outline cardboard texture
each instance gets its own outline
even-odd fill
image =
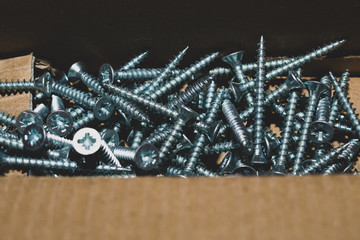
[[[135,239],[358,239],[358,220],[360,220],[360,210],[357,206],[360,200],[359,190],[360,176],[347,176],[269,177],[240,177],[211,179],[199,178],[188,179],[174,178],[144,178],[128,179],[106,178],[31,178],[12,175],[0,178],[0,240],[5,239],[108,239],[112,238]],[[31,79],[33,66],[33,56],[31,54],[23,57],[0,61],[1,78],[20,78]],[[0,109],[13,113],[29,108],[29,94],[0,98]],[[360,78],[352,78],[350,82],[350,95],[355,107],[360,108],[360,96],[357,92],[360,87]]]

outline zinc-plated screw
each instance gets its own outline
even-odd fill
[[[185,91],[177,93],[175,95],[168,104],[168,107],[173,108],[177,106],[185,105],[188,103],[198,95],[202,90],[208,86],[213,79],[213,76],[209,76],[198,80],[189,85],[185,90]]]
[[[33,110],[26,110],[20,113],[17,118],[16,120],[16,124],[17,130],[21,133],[23,133],[25,128],[30,125],[32,124],[36,124],[43,125],[43,119],[48,115],[49,111],[49,110],[44,104],[40,104]]]
[[[196,104],[198,109],[203,109],[205,105],[205,99],[204,95],[205,97],[205,92],[203,91],[199,93],[197,101],[194,103]]]
[[[73,122],[73,130],[80,130],[78,129],[82,128],[91,122],[95,119],[95,116],[93,112],[92,111],[88,111],[84,113]]]
[[[305,63],[317,57],[320,57],[333,50],[345,42],[345,40],[342,40],[331,43],[323,47],[309,53],[302,57],[300,57],[290,63],[275,69],[271,71],[266,74],[266,79],[271,79],[279,75],[292,69],[298,68],[299,67]]]
[[[161,147],[159,151],[159,158],[162,163],[168,155],[169,155],[181,136],[181,134],[186,123],[192,119],[196,118],[198,114],[194,111],[187,107],[182,107],[181,112],[181,113],[176,121],[173,126],[171,132]]]
[[[13,136],[9,136],[6,134],[2,134],[4,133],[0,134],[0,146],[4,146],[15,149],[20,150],[24,150],[24,144],[22,140],[14,137]]]
[[[48,128],[51,133],[61,136],[66,136],[71,132],[73,124],[73,119],[70,114],[66,111],[62,100],[61,98],[55,95],[52,95],[51,110],[50,114],[48,116],[46,121],[47,125]]]
[[[211,107],[211,103],[215,95],[217,85],[216,87],[216,85],[215,81],[212,81],[207,89],[207,93],[205,99],[205,108],[208,109]]]
[[[263,93],[265,77],[264,79],[265,71],[265,56],[264,43],[263,36],[261,36],[258,53],[258,65],[257,78],[255,84],[256,94],[254,107],[255,111],[254,136],[254,150],[251,162],[253,164],[263,165],[268,164],[268,160],[265,155],[263,150],[264,136],[263,131],[264,125],[263,120],[264,106],[263,101],[264,103],[264,95]]]
[[[354,139],[353,143],[349,144],[349,146],[345,149],[338,155],[338,159],[340,160],[344,160],[346,162],[352,161],[356,155],[359,151],[360,145],[360,143],[358,139]]]
[[[146,51],[133,58],[127,63],[124,66],[117,70],[118,71],[122,71],[130,69],[136,67],[136,65],[138,65],[149,53],[149,51]]]
[[[329,118],[329,123],[332,125],[334,125],[336,119],[339,117],[340,113],[340,106],[338,98],[335,96],[334,96],[332,101]],[[350,74],[349,73],[348,68],[341,76],[339,82],[340,87],[344,93],[347,88]],[[345,93],[344,95],[346,95]]]
[[[49,158],[50,159],[55,159],[59,160],[68,159],[70,151],[70,147],[69,146],[65,146],[59,149],[50,149],[47,151],[47,155]]]
[[[147,143],[152,144],[156,146],[162,143],[169,135],[172,131],[173,130],[169,128],[165,128],[163,129],[159,129],[153,132],[149,137],[144,140],[144,143]]]
[[[0,121],[1,125],[5,125],[13,127],[16,127],[16,116],[13,115],[2,111],[0,111]]]
[[[2,96],[26,92],[24,93],[38,89],[34,81],[27,81],[24,79],[25,80],[10,81],[0,82],[0,93]]]
[[[205,134],[201,133],[203,134],[198,134],[194,141],[192,149],[190,153],[189,160],[186,164],[184,170],[185,174],[186,173],[192,174],[193,173],[200,158],[203,152],[203,149],[207,139]],[[204,120],[205,124],[210,124],[214,121],[216,116],[219,111],[221,103],[223,98],[224,92],[224,87],[217,92],[212,104],[211,108],[208,111],[206,115]]]
[[[347,116],[351,125],[355,131],[358,137],[360,138],[360,122],[358,118],[358,114],[356,114],[354,108],[353,110],[352,105],[349,101],[349,100],[342,91],[337,81],[331,72],[329,73],[335,90],[335,94],[336,94],[338,98],[340,103],[347,114]]]
[[[324,169],[321,173],[324,175],[328,175],[342,173],[350,173],[351,171],[351,170],[355,164],[355,162],[349,162],[347,163],[336,163],[326,167]]]
[[[357,145],[359,144],[358,140],[354,140],[351,140],[347,143],[335,149],[319,158],[311,164],[306,167],[303,169],[298,171],[299,176],[300,175],[305,175],[317,172],[317,171],[322,169],[325,166],[331,164],[336,163],[337,159],[337,157],[341,152],[347,148],[352,145]]]
[[[243,51],[239,51],[231,54],[222,58],[223,61],[231,65],[240,83],[241,84],[245,85],[248,82],[247,79],[242,70],[242,60],[244,52]],[[246,99],[249,106],[253,106],[254,102],[254,100],[250,92],[244,92]]]
[[[320,82],[326,85],[327,89],[324,94],[324,97],[319,100],[317,107],[316,114],[316,118],[314,122],[309,126],[309,140],[317,144],[322,144],[331,140],[333,136],[333,130],[332,125],[328,122],[330,111],[331,86],[331,82],[328,76],[323,76],[325,77],[321,78]]]
[[[198,62],[191,66],[179,75],[167,82],[153,93],[150,97],[153,99],[157,99],[163,96],[173,89],[174,88],[182,83],[188,78],[206,66],[210,63],[217,57],[219,53],[216,52],[202,59]]]
[[[70,115],[71,116],[73,120],[75,120],[79,117],[85,113],[85,112],[84,108],[83,108],[79,106],[75,106],[65,109]]]
[[[238,155],[233,153],[234,152],[229,152],[225,157],[221,163],[217,172],[220,175],[244,175],[246,176],[257,175],[257,171],[252,167],[241,162],[241,160]]]
[[[46,170],[58,171],[62,174],[71,176],[76,175],[87,175],[91,176],[100,175],[106,176],[107,175],[113,175],[122,176],[123,174],[127,174],[130,172],[126,169],[103,165],[100,165],[94,169],[85,169],[80,166],[75,162],[64,160],[39,159],[17,156],[13,156],[7,155],[0,151],[0,165],[10,167],[14,169],[23,170],[33,169]]]
[[[203,151],[205,155],[219,154],[238,149],[240,148],[240,144],[236,143],[232,141],[222,141],[224,142],[219,142],[212,145],[208,145],[204,147]]]
[[[301,133],[300,138],[298,145],[296,156],[294,164],[292,171],[293,174],[297,174],[297,173],[300,169],[300,165],[303,160],[307,144],[309,133],[309,127],[312,121],[312,120],[320,95],[327,91],[327,86],[324,84],[319,82],[313,81],[306,81],[305,84],[308,90],[309,94],[308,104],[307,107],[304,122]]]
[[[161,74],[164,70],[163,68],[136,68],[134,69],[130,69],[125,71],[121,71],[119,72],[115,71],[115,80],[116,78],[119,83],[122,80],[142,80],[151,79],[155,78]],[[175,76],[181,73],[183,71],[178,69],[173,69],[175,70],[170,71],[169,76]]]
[[[159,153],[157,148],[151,144],[141,144],[138,148],[130,148],[119,146],[115,148],[114,149],[114,155],[119,158],[122,159],[129,161],[133,161],[139,169],[146,170],[146,171],[151,170],[157,167],[159,163]]]
[[[227,99],[225,99],[222,104],[222,111],[235,136],[235,138],[240,145],[241,146],[241,150],[246,157],[249,157],[251,154],[253,146],[252,147],[252,142],[251,138],[242,121],[239,116],[239,115],[231,101]]]
[[[269,60],[265,62],[265,67],[269,68],[273,68],[278,67],[283,65],[288,64],[297,59],[295,58],[283,58],[279,59]],[[242,67],[243,72],[245,72],[257,69],[258,67],[258,62],[254,63],[243,64]]]
[[[164,69],[150,84],[151,85],[146,88],[145,88],[142,86],[139,87],[134,90],[134,93],[137,94],[143,93],[147,95],[149,95],[153,92],[162,84],[164,80],[179,63],[183,58],[185,54],[189,47],[186,47],[185,49],[180,52],[179,53]],[[145,92],[143,91],[146,90]]]
[[[213,177],[217,176],[217,174],[208,169],[203,165],[201,164],[197,164],[195,168],[195,175],[198,176],[202,176]],[[180,155],[177,155],[175,159],[174,163],[180,167],[180,168],[173,167],[169,167],[168,170],[172,168],[174,169],[172,170],[178,169],[180,169],[175,171],[183,174],[185,172],[181,169],[185,167],[188,161],[186,158]],[[170,176],[172,176],[171,173]]]
[[[131,146],[129,147],[134,148],[138,148],[140,146],[143,139],[143,131],[138,131],[132,130],[134,131],[131,131],[129,135],[128,140],[127,142],[129,143],[130,142],[129,139],[131,138]]]
[[[287,116],[281,136],[282,135],[279,155],[275,165],[272,171],[274,174],[278,174],[281,175],[286,174],[286,165],[289,147],[293,130],[293,124],[296,112],[296,106],[298,101],[299,95],[298,91],[294,91],[290,94],[290,98],[288,100]]]

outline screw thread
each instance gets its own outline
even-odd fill
[[[121,168],[122,166],[116,156],[112,151],[108,145],[105,141],[106,140],[102,140],[101,143],[101,151],[103,158],[106,162],[107,163],[109,163],[114,166]]]
[[[240,145],[231,141],[222,141],[224,142],[220,142],[213,145],[209,145],[204,147],[203,151],[205,155],[209,155],[216,154],[224,153],[230,151],[240,148]]]
[[[59,147],[64,146],[72,146],[73,144],[72,140],[67,139],[54,134],[48,132],[46,138],[47,136],[47,141],[50,142],[55,145]]]
[[[341,160],[347,161],[351,161],[354,157],[359,151],[360,145],[360,143],[358,139],[353,139],[350,143],[347,148],[342,151],[338,156],[338,159]]]
[[[192,150],[188,161],[187,162],[185,167],[184,170],[186,173],[190,173],[194,171],[195,167],[199,160],[199,158],[201,155],[203,151],[203,148],[206,142],[206,138],[204,134],[200,134],[195,140],[195,141],[193,144]]]
[[[333,125],[334,125],[334,123],[339,116],[340,114],[340,104],[338,99],[335,95],[333,98],[333,100],[331,106],[329,118],[329,123]],[[340,87],[344,93],[345,97],[347,94],[347,90],[350,77],[349,79],[349,77],[350,75],[348,70],[346,70],[341,76],[339,81]]]
[[[134,94],[120,87],[117,87],[110,84],[104,84],[105,88],[109,91],[114,93],[120,96],[122,96],[131,100],[150,109],[155,111],[159,113],[172,118],[175,119],[178,117],[179,113],[165,106],[150,99],[145,98]],[[119,97],[115,97],[113,94],[112,97],[121,100]],[[114,102],[116,103],[115,99]]]
[[[217,85],[216,85],[215,81],[212,81],[209,86],[207,90],[207,93],[205,99],[205,108],[208,109],[210,108],[211,104],[212,101],[215,95]]]
[[[22,140],[13,138],[13,137],[6,136],[4,135],[0,135],[0,145],[15,149],[22,150],[24,149],[24,145]]]
[[[25,79],[23,80],[12,81],[6,82],[0,82],[0,93],[2,96],[7,95],[26,92],[24,93],[26,93],[32,90],[36,90],[36,87],[34,82],[32,81],[26,81]]]
[[[355,109],[353,109],[350,103],[348,98],[345,95],[341,89],[338,83],[332,74],[331,72],[330,74],[331,79],[335,90],[335,94],[336,94],[343,108],[347,114],[347,116],[351,125],[356,132],[357,136],[360,137],[360,122],[358,118],[357,119],[357,114],[355,113]]]
[[[77,120],[73,122],[73,130],[75,131],[83,127],[94,120],[95,118],[95,116],[93,112],[91,111],[87,111],[87,112],[82,114]]]
[[[173,166],[169,166],[166,170],[166,174],[169,176],[180,176],[184,174],[182,169],[178,167]]]
[[[281,59],[277,59],[268,61],[265,62],[265,67],[269,68],[273,68],[278,67],[283,65],[288,64],[295,60],[297,58],[285,58]],[[256,62],[257,63],[253,63],[243,64],[242,66],[242,70],[245,72],[257,69],[258,67],[258,63]]]
[[[226,119],[234,134],[236,139],[243,149],[245,148],[247,149],[251,148],[252,143],[251,142],[250,136],[245,127],[236,110],[234,106],[230,101],[231,100],[224,100],[222,104],[222,111]]]
[[[170,134],[165,141],[161,147],[159,151],[159,158],[160,160],[164,160],[166,156],[168,156],[178,140],[181,136],[181,134],[182,130],[185,125],[186,122],[183,119],[179,118],[175,123]]]
[[[1,124],[4,124],[12,127],[16,127],[16,116],[13,115],[2,111],[0,111],[0,120]]]
[[[141,62],[149,53],[149,51],[145,51],[134,58],[132,59],[122,67],[119,69],[115,71],[115,76],[116,76],[118,72],[125,71],[129,69],[133,68]]]
[[[312,118],[314,114],[318,97],[316,94],[312,94],[309,98],[308,105],[306,112],[306,116],[304,122],[298,145],[296,156],[293,168],[293,173],[297,173],[298,170],[299,172],[301,162],[302,162],[306,149],[309,132],[309,127],[312,121]]]
[[[155,80],[151,82],[149,87],[146,90],[147,95],[149,95],[157,89],[163,82],[163,81],[169,74],[179,63],[183,58],[188,48],[187,46],[186,48],[179,53],[165,68],[164,71],[162,71],[160,75],[157,76]],[[139,94],[140,92],[135,89],[134,92],[135,94]]]
[[[214,53],[202,59],[198,62],[191,66],[186,70],[176,77],[167,82],[160,88],[155,91],[150,97],[153,99],[157,99],[163,96],[177,86],[182,83],[188,78],[190,77],[201,69],[208,65],[210,63],[217,57],[219,53]]]
[[[116,157],[120,159],[125,159],[123,160],[131,161],[133,160],[135,156],[136,150],[131,148],[121,146],[117,146],[119,147],[114,148],[113,152]]]
[[[137,148],[141,145],[143,137],[143,132],[141,131],[136,131],[134,135],[134,137],[132,141],[131,148],[135,148],[133,149]]]
[[[200,92],[198,96],[197,105],[198,109],[203,109],[205,105],[205,96],[204,96],[205,94],[203,90],[202,92]]]
[[[346,166],[346,164],[342,163],[337,163],[333,164],[324,168],[324,170],[322,172],[323,175],[330,175],[340,173],[343,171]]]
[[[79,107],[75,107],[71,108],[67,108],[66,110],[70,115],[73,119],[76,119],[85,113],[85,110],[83,108]]]
[[[214,78],[211,76],[206,78],[200,79],[197,81],[188,86],[184,91],[176,94],[168,104],[169,109],[170,108],[174,108],[175,106],[179,106],[184,105],[191,101],[193,99],[206,87],[210,84],[210,81]]]
[[[230,69],[218,67],[218,68],[211,69],[209,72],[209,75],[220,76],[226,76],[230,74],[231,72],[231,70]]]
[[[309,53],[302,57],[300,57],[293,61],[287,64],[275,69],[271,71],[266,74],[266,79],[270,79],[280,75],[281,74],[290,70],[293,69],[297,68],[305,63],[310,61],[315,58],[318,57],[322,56],[329,52],[333,50],[345,42],[345,40],[341,40],[333,43],[331,43],[327,45]]]
[[[56,94],[64,97],[74,101],[78,104],[85,107],[86,108],[92,108],[95,104],[95,99],[91,97],[85,93],[75,88],[61,84],[56,83],[52,83],[51,88],[52,92]]]
[[[93,90],[93,92],[97,93],[98,94],[103,95],[105,92],[102,86],[101,87],[101,82],[97,80],[97,78],[87,73],[82,71],[81,73],[81,77],[80,78],[83,83],[89,88]]]
[[[134,104],[123,98],[121,98],[112,94],[107,94],[107,95],[112,101],[118,109],[119,109],[125,113],[128,114],[134,118],[139,120],[139,121],[148,123],[150,121],[148,116]]]
[[[130,70],[116,72],[115,77],[116,80],[117,78],[117,81],[124,80],[130,80],[128,79],[137,80],[143,80],[155,78],[163,72],[165,70],[162,68],[148,68],[150,69],[144,68],[138,68],[134,69],[128,69]],[[169,76],[175,76],[179,74],[184,71],[177,69],[173,69],[175,70],[170,71]]]
[[[285,166],[287,160],[288,152],[290,144],[291,141],[293,124],[296,112],[296,108],[299,97],[299,93],[295,91],[291,93],[290,98],[288,102],[288,106],[287,115],[285,123],[284,128],[281,135],[281,142],[279,156],[277,163],[277,165],[281,166]]]
[[[161,143],[168,137],[172,130],[170,129],[162,129],[162,130],[154,132],[154,134],[149,136],[148,138],[144,140],[144,143],[149,143],[155,145],[159,145]]]

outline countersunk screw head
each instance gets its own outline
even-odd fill
[[[320,82],[316,81],[307,81],[303,84],[305,84],[310,96],[314,95],[317,98],[321,95],[325,93],[325,92],[329,90],[327,86],[324,84]]]
[[[191,120],[192,119],[196,118],[198,117],[198,113],[193,110],[190,108],[186,106],[183,106],[179,109],[181,109],[181,112],[180,117],[185,123]]]
[[[37,88],[38,89],[42,92],[48,97],[52,96],[51,95],[51,84],[53,81],[53,80],[50,73],[49,72],[45,72],[43,75],[38,78],[35,78],[34,83]]]
[[[115,109],[115,107],[114,105],[108,97],[100,97],[96,102],[93,108],[93,111],[95,116],[98,120],[102,121],[106,120],[111,117]]]
[[[111,65],[107,63],[106,63],[102,65],[101,66],[99,70],[99,78],[102,83],[108,83],[112,84],[114,80],[114,71]]]
[[[239,51],[228,55],[222,58],[222,61],[229,64],[234,68],[238,66],[239,66],[243,65],[241,64],[244,53],[244,51]]]
[[[43,121],[41,116],[37,113],[30,110],[26,110],[22,112],[21,112],[17,118],[16,121],[17,130],[21,133],[24,133],[25,128],[30,125],[32,124],[43,125]]]
[[[114,148],[120,144],[120,139],[118,134],[115,130],[111,129],[105,129],[105,130],[101,132],[101,136],[103,140],[107,143],[110,148]]]
[[[234,96],[235,101],[237,102],[241,101],[242,97],[247,93],[248,89],[246,84],[244,84],[233,81],[233,78],[232,80],[229,85],[230,85],[230,87],[231,91]]]
[[[325,121],[314,121],[309,127],[309,140],[314,143],[319,144],[321,144],[325,142],[329,142],[332,139],[333,135],[333,129],[332,125]]]
[[[82,72],[85,71],[86,71],[86,64],[83,62],[79,61],[79,62],[74,63],[70,68],[68,72],[68,77],[71,81],[72,80],[76,79],[80,77]]]
[[[293,71],[289,71],[288,78],[285,80],[284,84],[286,84],[288,91],[295,89],[298,89],[303,88],[303,84],[304,84],[301,80]]]
[[[134,161],[138,167],[144,170],[151,170],[155,168],[159,163],[159,152],[157,148],[154,145],[150,144],[144,144],[137,148],[137,149],[135,153]]]
[[[46,122],[49,130],[52,133],[59,136],[66,136],[72,131],[73,123],[73,119],[69,113],[63,110],[58,110],[56,111],[52,111],[47,118]]]
[[[93,154],[99,150],[101,146],[101,137],[98,131],[92,128],[82,128],[75,133],[73,140],[73,146],[76,151],[82,155],[89,155]]]
[[[42,148],[44,146],[46,139],[46,133],[42,125],[34,124],[30,124],[32,125],[27,126],[24,130],[22,138],[24,145],[26,149],[31,151],[35,151]]]

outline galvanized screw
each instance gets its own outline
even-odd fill
[[[17,130],[21,133],[23,133],[25,128],[30,125],[32,124],[36,124],[43,125],[43,119],[49,114],[49,110],[44,104],[40,104],[33,110],[26,110],[20,113],[17,118],[16,120],[16,124]]]
[[[51,133],[61,136],[66,136],[71,132],[73,124],[73,119],[70,114],[66,111],[62,100],[61,98],[55,95],[52,95],[51,110],[50,114],[48,116],[46,121],[47,125],[48,128]]]

